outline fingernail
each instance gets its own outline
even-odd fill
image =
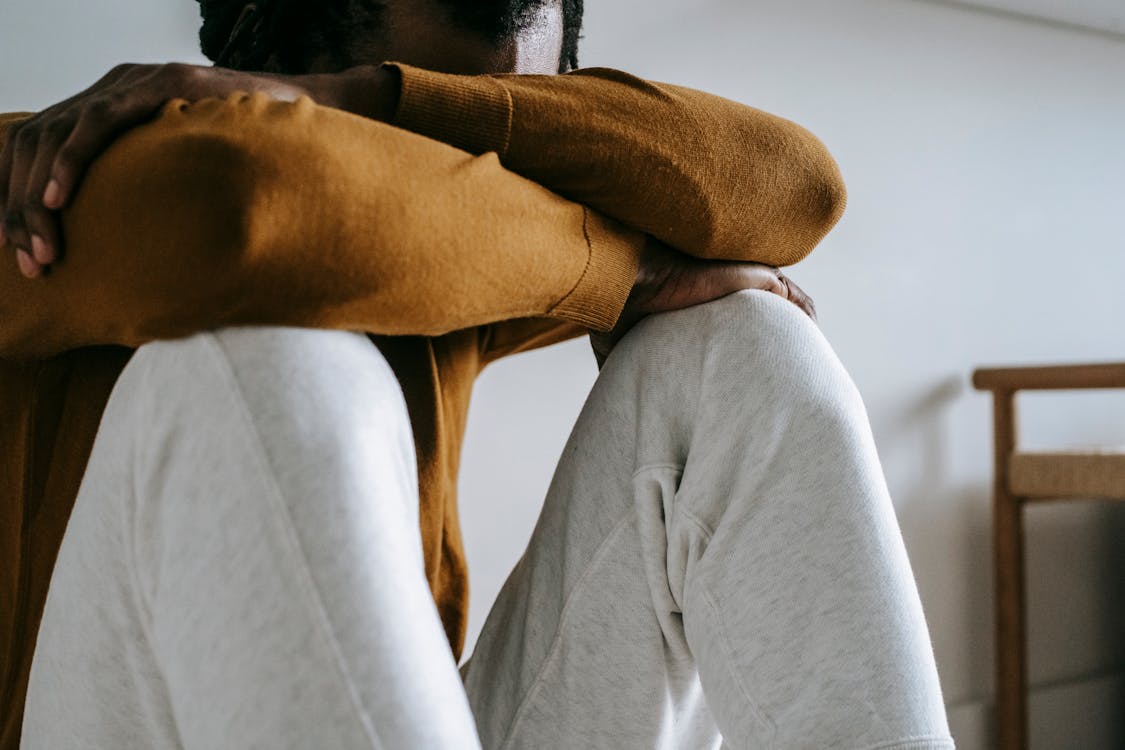
[[[62,193],[61,187],[57,180],[53,179],[49,181],[44,193],[43,202],[46,207],[52,209],[60,208]]]
[[[37,235],[32,235],[31,239],[32,249],[32,256],[40,265],[47,265],[51,263],[53,259],[50,249],[44,239]]]
[[[21,249],[17,253],[17,263],[23,275],[29,278],[35,278],[39,276],[41,272],[40,267],[25,250]]]

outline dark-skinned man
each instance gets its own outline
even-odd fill
[[[212,58],[267,75],[179,66],[120,67],[89,91],[16,126],[0,163],[5,239],[17,256],[3,284],[4,428],[27,447],[7,493],[14,508],[48,508],[49,525],[23,523],[14,621],[31,622],[72,501],[31,667],[23,740],[27,747],[114,746],[475,747],[565,747],[950,746],[925,624],[858,396],[805,310],[809,301],[773,267],[803,258],[838,218],[844,199],[834,165],[814,138],[788,122],[712,97],[604,71],[549,77],[574,63],[581,5],[400,2],[204,4],[204,43]],[[462,680],[456,670],[467,593],[453,487],[472,377],[491,360],[591,328],[603,369],[562,458],[530,547],[497,601]],[[13,630],[10,671],[17,695],[27,624]]]

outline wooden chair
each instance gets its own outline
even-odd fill
[[[1025,504],[1052,500],[1089,499],[1125,500],[1125,450],[1094,450],[1059,452],[1022,452],[1018,450],[1015,395],[1018,391],[1109,388],[1125,388],[1125,363],[1089,365],[980,369],[973,374],[973,385],[979,390],[992,391],[994,403],[995,474],[993,496],[993,542],[995,602],[995,639],[996,721],[998,750],[1027,750],[1027,683],[1023,533],[1022,517]]]

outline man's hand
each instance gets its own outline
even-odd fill
[[[742,290],[753,289],[768,291],[792,302],[815,321],[816,315],[813,300],[776,268],[757,263],[701,260],[676,251],[650,238],[643,253],[637,280],[616,326],[610,332],[590,334],[591,342],[600,368],[618,341],[640,320],[650,314],[675,310],[705,303]]]
[[[291,101],[306,95],[321,104],[341,108],[360,103],[369,111],[379,100],[378,69],[367,67],[332,75],[285,76],[237,72],[225,69],[181,64],[129,65],[117,66],[89,89],[44,111],[11,132],[0,158],[0,246],[10,243],[17,251],[17,260],[24,275],[34,278],[41,275],[44,269],[62,257],[62,239],[57,212],[65,207],[74,195],[89,165],[122,133],[155,117],[167,101],[181,97],[191,102],[206,98],[225,97],[235,92],[264,93],[277,99]],[[357,94],[357,85],[362,86],[367,101]]]

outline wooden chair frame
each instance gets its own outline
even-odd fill
[[[1020,497],[1011,491],[1009,481],[1010,458],[1018,446],[1018,429],[1015,396],[1018,391],[1125,388],[1125,363],[1085,365],[978,369],[973,376],[973,384],[978,390],[991,391],[993,398],[994,458],[993,513],[993,539],[995,638],[996,734],[998,750],[1026,750],[1028,743],[1026,629],[1023,512],[1025,504],[1044,498]]]

